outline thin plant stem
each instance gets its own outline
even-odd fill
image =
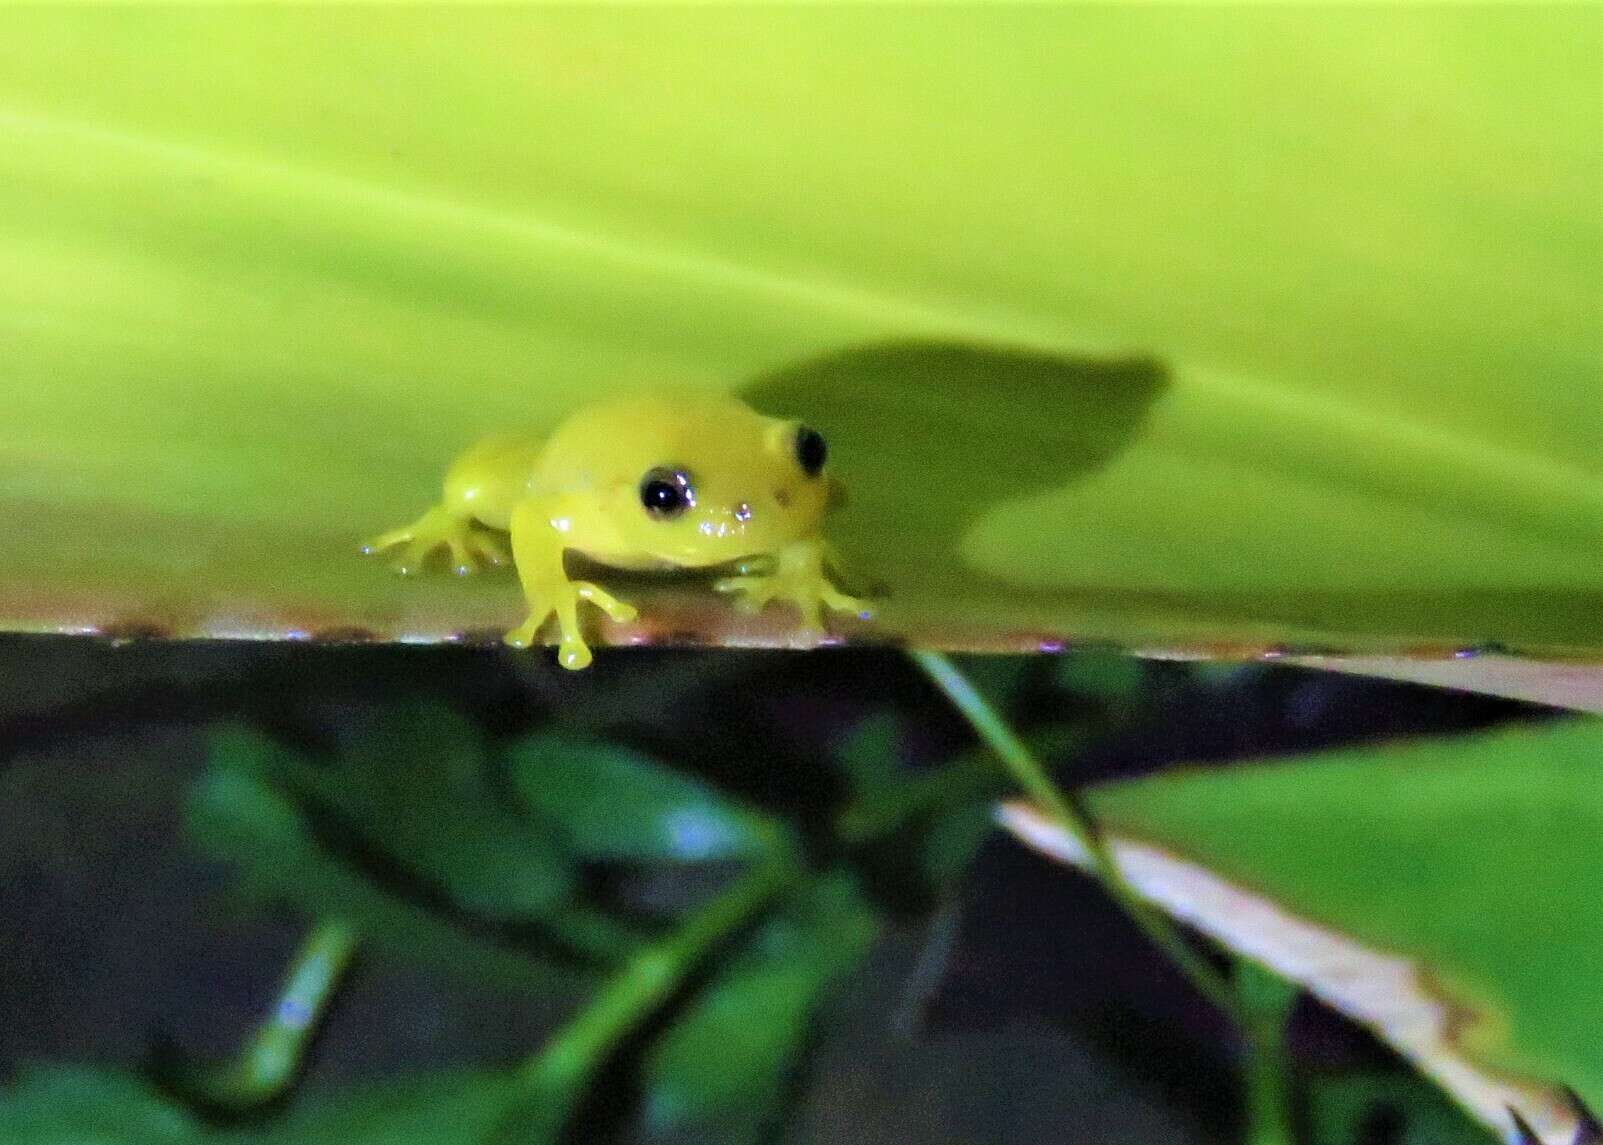
[[[1246,1052],[1245,1075],[1247,1127],[1247,1145],[1293,1145],[1295,1139],[1291,1118],[1291,1070],[1286,1041],[1289,1019],[1300,992],[1300,987],[1242,958],[1236,962],[1233,978],[1238,1011],[1242,1020]]]
[[[1041,763],[990,704],[944,654],[932,651],[910,650],[911,658],[963,715],[980,739],[999,757],[1027,796],[1047,813],[1080,844],[1104,889],[1151,941],[1163,950],[1194,987],[1223,1012],[1240,1022],[1242,1018],[1229,980],[1181,936],[1166,915],[1141,898],[1121,872],[1102,834],[1081,808],[1061,793]]]
[[[588,1005],[518,1070],[518,1097],[490,1141],[525,1145],[557,1139],[565,1121],[590,1079],[624,1039],[663,1006],[716,947],[749,924],[776,897],[796,883],[799,867],[788,843],[775,842],[768,854],[669,936],[635,953],[618,973],[602,987]]]
[[[331,918],[319,921],[305,937],[292,958],[270,1013],[263,1019],[239,1056],[225,1063],[181,1068],[174,1080],[179,1087],[204,1103],[242,1113],[276,1099],[294,1080],[323,1013],[358,948],[358,935],[355,927],[343,919]]]

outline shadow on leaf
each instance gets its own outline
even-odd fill
[[[895,583],[910,572],[925,584],[965,578],[956,553],[966,530],[993,505],[1082,480],[1106,466],[1137,437],[1154,402],[1168,389],[1167,367],[1152,358],[1091,358],[953,342],[928,341],[870,344],[807,360],[756,379],[741,388],[741,394],[766,414],[799,417],[824,431],[847,487],[846,505],[829,531],[852,565]]]

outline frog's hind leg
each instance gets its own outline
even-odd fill
[[[505,565],[512,560],[505,543],[507,526],[502,511],[511,508],[538,460],[541,444],[525,436],[502,434],[483,438],[459,456],[446,471],[440,501],[412,524],[386,532],[367,541],[361,549],[369,554],[398,548],[392,567],[403,574],[421,571],[430,555],[442,546],[449,550],[450,566],[460,575],[471,574],[482,565]]]
[[[376,536],[363,544],[362,551],[371,554],[394,549],[400,550],[391,567],[401,574],[411,574],[421,571],[432,552],[442,546],[448,548],[452,569],[459,575],[472,574],[483,564],[498,565],[507,563],[508,555],[494,535],[471,518],[454,513],[444,505],[433,507],[411,524]]]

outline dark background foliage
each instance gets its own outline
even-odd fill
[[[275,1140],[464,1140],[493,1127],[505,1103],[506,1070],[548,1045],[633,951],[671,934],[752,862],[772,830],[796,841],[798,873],[768,913],[755,913],[599,1061],[564,1122],[570,1139],[634,1141],[1233,1142],[1241,1136],[1237,1040],[1091,883],[987,830],[989,801],[1007,788],[931,685],[897,653],[606,653],[588,673],[560,672],[544,658],[476,649],[96,642],[16,637],[0,643],[0,1060],[14,1075],[9,1105],[24,1142],[74,1142],[90,1123],[142,1142],[141,1118],[206,1114],[174,1132],[281,1133]],[[1165,768],[1541,716],[1506,702],[1267,665],[1182,665],[1079,652],[1062,657],[970,659],[963,664],[1071,786]],[[1300,1133],[1313,1145],[1450,1145],[1487,1139],[1364,1033],[1305,1000],[1292,1022]],[[291,1093],[242,1118],[205,1107],[171,1067],[234,1055],[270,1006],[286,963],[313,920],[334,911],[357,920],[366,940]],[[96,1066],[94,1075],[40,1075],[37,1062]]]

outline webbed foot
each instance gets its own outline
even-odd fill
[[[578,622],[578,601],[585,600],[600,609],[616,622],[628,622],[638,617],[638,610],[632,605],[618,599],[592,582],[578,580],[542,589],[539,597],[529,596],[530,611],[524,623],[506,633],[503,640],[508,646],[523,649],[537,644],[539,631],[554,613],[559,627],[558,661],[564,668],[575,670],[587,667],[593,660],[592,652],[583,638]]]
[[[434,507],[411,524],[373,537],[362,545],[362,553],[375,554],[397,548],[401,551],[392,562],[392,568],[400,574],[409,575],[422,571],[430,555],[442,545],[448,549],[452,568],[459,576],[477,572],[481,565],[496,566],[507,564],[511,557],[493,533],[470,520],[455,516],[441,507]]]
[[[741,574],[722,578],[714,582],[715,591],[737,595],[736,607],[745,612],[756,613],[774,601],[791,604],[798,609],[807,628],[817,630],[823,629],[824,610],[853,613],[864,619],[872,617],[872,608],[866,601],[840,591],[831,581],[827,569],[835,563],[833,554],[820,540],[799,541],[780,551],[766,571],[747,571],[752,566],[743,566]]]

